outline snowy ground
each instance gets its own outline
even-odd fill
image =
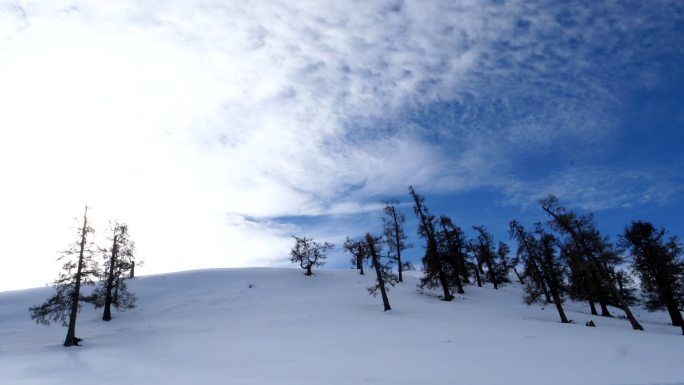
[[[354,270],[321,270],[313,277],[304,276],[301,270],[256,268],[195,271],[137,278],[130,285],[139,298],[138,309],[116,314],[110,323],[100,321],[101,312],[86,306],[80,315],[76,334],[84,340],[82,347],[65,348],[61,346],[66,330],[59,326],[43,327],[30,320],[27,307],[41,302],[53,292],[50,288],[0,293],[0,384],[345,384],[377,383],[398,384],[502,384],[684,384],[684,337],[679,329],[668,325],[665,313],[636,312],[647,331],[634,332],[626,320],[591,317],[585,304],[567,303],[568,316],[577,324],[560,325],[555,308],[523,305],[519,285],[510,285],[497,292],[491,288],[466,287],[466,294],[449,303],[416,291],[416,277],[411,277],[389,293],[392,311],[384,314],[380,298],[369,297],[365,289],[371,282],[371,275],[359,276]],[[588,319],[593,319],[597,328],[583,326]]]

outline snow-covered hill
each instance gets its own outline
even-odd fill
[[[353,270],[319,270],[314,277],[306,277],[297,269],[250,268],[194,271],[137,278],[130,285],[139,298],[137,309],[115,314],[109,324],[100,320],[101,312],[86,305],[78,318],[77,335],[85,340],[82,347],[63,348],[64,328],[57,326],[44,327],[31,322],[27,308],[41,302],[53,292],[51,288],[0,293],[0,384],[316,384],[501,384],[684,384],[684,340],[679,328],[668,326],[666,314],[637,311],[646,332],[633,332],[627,320],[590,317],[584,304],[567,303],[568,316],[577,324],[559,324],[555,308],[523,305],[519,285],[509,285],[500,290],[468,286],[466,294],[449,303],[416,290],[417,277],[411,277],[388,293],[393,310],[384,314],[380,298],[370,297],[364,288],[372,283],[372,275],[360,276]],[[597,325],[596,329],[583,326],[591,318]]]

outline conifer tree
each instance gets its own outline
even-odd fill
[[[80,309],[80,303],[83,299],[81,292],[82,286],[94,284],[92,279],[97,273],[97,266],[94,260],[95,247],[91,239],[94,231],[88,221],[87,206],[84,213],[82,226],[78,228],[78,240],[62,253],[59,259],[64,261],[63,270],[54,284],[56,293],[43,304],[30,307],[29,311],[32,319],[39,323],[48,325],[54,322],[58,322],[67,327],[67,334],[63,345],[67,347],[78,346],[81,339],[76,336],[76,327],[77,315]]]
[[[612,251],[612,246],[605,237],[601,236],[594,223],[592,215],[579,215],[567,210],[560,205],[556,197],[552,195],[540,201],[544,211],[552,217],[550,224],[554,229],[568,237],[574,249],[574,253],[584,261],[584,266],[588,270],[593,286],[602,305],[607,301],[604,292],[605,288],[614,297],[618,305],[624,312],[634,330],[644,330],[641,325],[634,316],[629,306],[622,298],[613,279],[612,273],[614,265],[618,263],[618,254]]]
[[[296,242],[290,253],[291,255],[290,262],[299,264],[302,269],[306,270],[306,276],[312,276],[312,268],[324,265],[327,257],[327,252],[335,246],[329,242],[319,243],[305,237],[299,237],[293,236]]]
[[[438,246],[435,228],[435,220],[434,216],[430,215],[424,202],[424,198],[415,192],[412,186],[409,186],[409,193],[414,201],[414,211],[419,221],[418,235],[426,241],[426,249],[425,254],[422,260],[423,266],[424,277],[421,278],[419,286],[431,288],[441,286],[444,294],[443,301],[450,301],[454,298],[449,289],[449,279],[446,271],[447,265],[443,255],[438,252]]]
[[[112,238],[111,237],[112,245],[109,249],[103,249],[104,264],[99,285],[94,292],[93,298],[96,308],[100,307],[104,307],[102,320],[107,321],[111,321],[111,307],[113,306],[120,310],[130,309],[135,307],[136,296],[129,291],[125,281],[128,279],[135,263],[134,256],[134,252],[135,246],[129,235],[127,224],[115,223],[111,226]]]
[[[467,277],[467,265],[468,261],[467,246],[467,241],[464,233],[461,228],[454,224],[449,217],[442,215],[439,220],[440,230],[438,233],[438,240],[439,252],[444,256],[443,259],[447,261],[448,271],[448,277],[452,280],[451,284],[455,284],[459,294],[464,294],[463,286],[464,276]]]
[[[524,227],[514,220],[510,225],[512,235],[518,242],[518,254],[525,264],[525,271],[535,279],[527,281],[525,285],[525,302],[529,304],[538,301],[542,294],[551,296],[558,312],[562,323],[570,323],[562,306],[565,291],[563,266],[557,255],[555,245],[553,241],[553,235],[544,232],[541,226],[537,226],[535,234],[525,231]]]
[[[368,232],[365,237],[364,248],[367,252],[376,273],[376,284],[368,288],[369,293],[375,296],[379,289],[383,301],[384,311],[392,310],[391,309],[387,294],[388,289],[386,285],[394,286],[398,281],[398,277],[393,274],[391,266],[395,259],[390,257],[388,262],[383,263],[382,258],[382,238],[373,236]]]
[[[673,325],[681,327],[684,335],[684,321],[679,310],[684,303],[684,263],[680,258],[682,251],[682,247],[675,236],[670,236],[664,228],[657,229],[649,222],[636,221],[632,223],[630,227],[626,228],[620,244],[631,252],[633,266],[640,278],[642,290],[646,297],[646,307],[651,310],[664,308],[668,311]]]
[[[384,213],[383,222],[384,238],[389,250],[390,257],[394,259],[397,263],[398,273],[398,282],[403,282],[403,276],[402,272],[404,265],[402,261],[402,251],[413,246],[406,242],[407,238],[404,229],[405,215],[399,211],[397,207],[399,202],[395,200],[389,200],[384,202]]]
[[[477,236],[472,243],[472,249],[480,265],[484,265],[487,266],[487,276],[489,280],[493,285],[494,289],[498,289],[499,284],[507,280],[501,263],[499,259],[499,255],[495,249],[495,247],[492,235],[488,232],[484,226],[472,226],[477,232]]]
[[[364,275],[364,262],[368,257],[368,253],[365,249],[365,243],[362,241],[355,241],[348,237],[345,240],[343,247],[346,251],[353,255],[350,262],[359,270],[360,275]]]

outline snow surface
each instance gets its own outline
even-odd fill
[[[372,283],[372,275],[360,276],[353,270],[318,270],[314,277],[305,277],[299,269],[252,268],[205,270],[135,278],[129,286],[139,297],[137,309],[115,314],[111,322],[100,321],[101,311],[85,305],[79,316],[77,335],[84,339],[83,346],[66,348],[61,345],[67,330],[61,326],[39,326],[29,319],[28,306],[43,302],[53,291],[47,288],[0,293],[0,384],[366,384],[548,384],[684,384],[684,339],[678,328],[667,325],[667,314],[635,310],[647,331],[634,332],[626,320],[590,316],[584,303],[567,303],[567,314],[577,324],[559,324],[555,307],[527,306],[521,302],[521,288],[514,283],[496,291],[490,287],[467,286],[465,294],[450,302],[442,302],[432,293],[418,293],[414,275],[388,293],[393,310],[383,313],[381,299],[369,296],[365,288]],[[583,326],[591,318],[597,325],[596,329]]]

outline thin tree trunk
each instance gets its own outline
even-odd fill
[[[106,293],[104,306],[104,310],[102,319],[105,321],[111,321],[111,315],[112,292],[114,281],[114,267],[116,262],[117,256],[117,235],[115,234],[113,239],[112,252],[110,260],[110,264],[107,279]]]
[[[482,287],[482,284],[479,272],[479,270],[476,263],[475,268],[476,279],[478,287]]]
[[[487,259],[485,263],[486,263],[488,267],[488,271],[489,275],[494,287],[494,289],[498,290],[497,282],[496,280],[495,273],[492,266],[491,260]]]
[[[671,318],[673,326],[680,326],[682,329],[684,335],[684,321],[682,316],[677,306],[676,302],[673,301],[675,300],[671,300],[665,305]]]
[[[524,285],[524,280],[522,276],[518,273],[516,268],[514,267],[512,267],[513,270],[521,285]]]
[[[383,302],[384,310],[385,311],[391,310],[387,294],[386,293],[384,280],[382,276],[382,273],[378,255],[375,251],[375,242],[372,236],[369,233],[366,237],[369,248],[371,255],[373,265],[376,272],[378,284],[381,294]]]
[[[601,309],[601,316],[608,317],[612,317],[607,306],[607,300],[606,295],[602,287],[600,278],[596,274],[595,272],[592,272],[591,275],[595,292],[599,302]]]
[[[403,282],[402,268],[401,253],[401,247],[400,230],[397,216],[395,207],[392,211],[394,223],[395,242],[397,255],[398,269],[398,281]]]
[[[563,308],[562,305],[562,300],[560,294],[558,290],[559,286],[558,280],[554,274],[553,264],[549,254],[545,252],[544,254],[545,256],[546,267],[547,273],[546,273],[548,284],[549,290],[552,296],[555,305],[559,314],[562,323],[569,323]]]
[[[644,330],[640,323],[636,319],[631,310],[627,304],[623,299],[607,272],[607,268],[604,266],[600,266],[601,272],[603,274],[604,278],[608,284],[608,286],[615,298],[617,299],[618,303],[625,313],[631,325],[634,330]]]
[[[446,279],[446,275],[443,270],[443,269],[440,268],[439,275],[439,279],[443,289],[444,295],[444,301],[450,301],[454,298],[449,291],[448,286],[448,280]]]
[[[86,241],[87,227],[87,205],[84,214],[84,219],[81,237],[79,256],[76,278],[74,289],[72,296],[70,314],[67,334],[64,343],[64,347],[78,346],[79,339],[75,336],[75,331],[80,295],[81,277],[84,261],[84,250]]]
[[[454,278],[456,282],[458,295],[459,294],[464,294],[464,291],[462,283],[460,276],[458,272],[457,271],[454,275]]]
[[[595,305],[594,301],[591,299],[589,299],[589,302],[592,316],[593,315],[598,315]]]
[[[307,265],[306,270],[306,274],[304,275],[311,276],[312,274],[311,265]]]
[[[129,277],[130,279],[135,278],[135,261],[132,261],[131,264],[130,274]]]

